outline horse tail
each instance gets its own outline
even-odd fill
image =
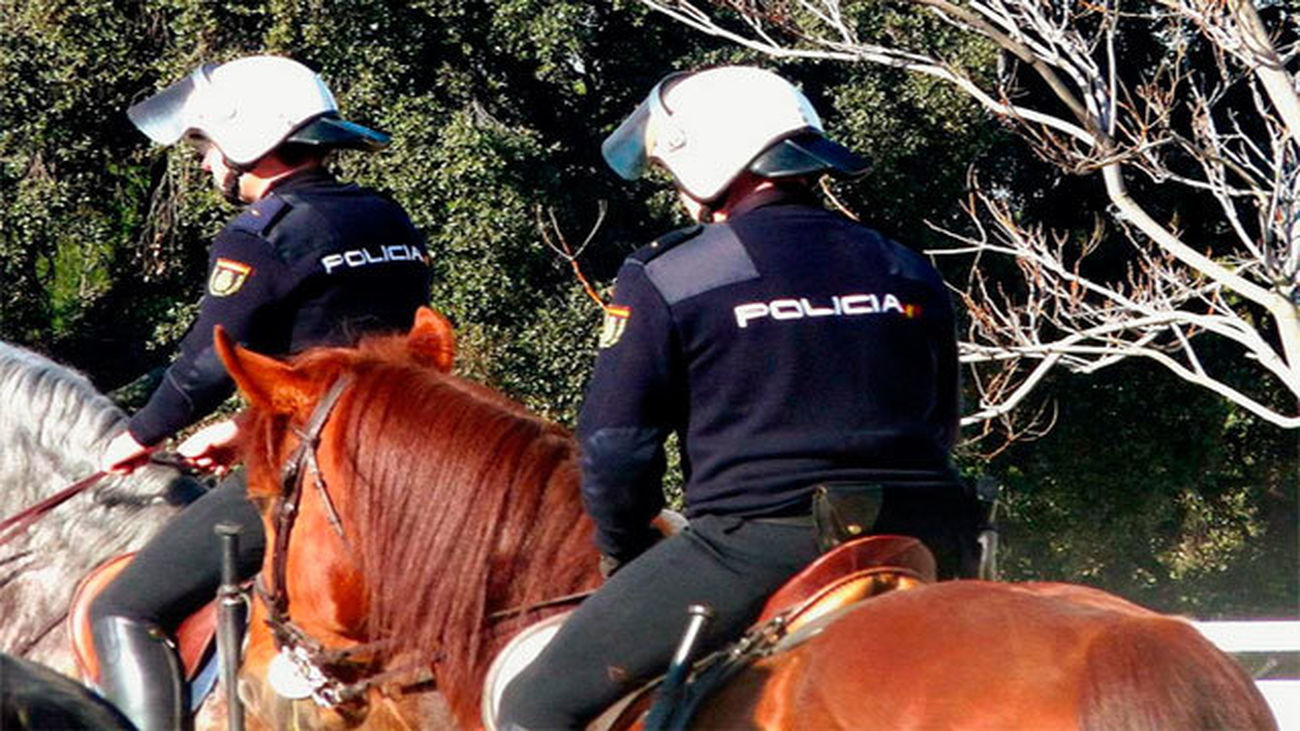
[[[1085,731],[1136,729],[1277,729],[1276,721],[1256,685],[1236,661],[1216,648],[1187,622],[1163,617],[1129,618],[1114,624],[1093,641],[1087,652],[1080,705],[1080,730]]]

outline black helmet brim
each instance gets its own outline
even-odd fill
[[[804,132],[785,139],[769,148],[758,156],[749,166],[749,170],[763,177],[776,178],[815,173],[825,171],[836,177],[851,179],[865,175],[870,164],[867,159],[815,132]]]
[[[327,114],[315,118],[296,130],[286,138],[285,142],[302,144],[321,147],[355,149],[372,152],[382,150],[390,144],[391,139],[389,135],[343,119],[333,114]]]

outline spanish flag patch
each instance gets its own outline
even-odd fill
[[[598,347],[602,349],[612,347],[621,339],[631,312],[630,307],[618,305],[606,306]]]
[[[212,270],[209,281],[208,288],[210,294],[215,297],[226,297],[234,294],[241,288],[253,271],[252,267],[243,263],[223,258],[218,258]]]

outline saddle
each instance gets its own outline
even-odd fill
[[[818,622],[854,604],[890,591],[911,588],[936,581],[936,562],[929,550],[916,538],[890,535],[874,535],[848,541],[830,550],[793,577],[769,599],[755,624],[739,642],[700,661],[695,667],[694,677],[681,709],[670,714],[684,725],[699,701],[754,660],[771,653],[780,641],[802,629],[813,629]],[[482,713],[485,730],[493,731],[501,694],[509,681],[542,651],[568,614],[553,616],[523,630],[498,654],[485,678]],[[644,716],[653,701],[662,679],[653,681],[616,703],[587,728],[594,730],[617,731],[629,728]]]
[[[78,672],[83,682],[98,686],[100,674],[100,661],[95,650],[91,628],[90,609],[91,602],[127,565],[135,554],[127,553],[109,559],[99,565],[79,582],[73,594],[67,620],[67,628]],[[176,633],[176,647],[189,684],[192,710],[198,707],[215,685],[218,676],[216,654],[217,603],[215,599],[183,621]]]
[[[873,535],[846,542],[826,553],[793,577],[768,600],[756,623],[760,626],[781,616],[787,633],[848,605],[897,589],[905,589],[936,581],[936,563],[930,551],[916,538],[891,535]]]

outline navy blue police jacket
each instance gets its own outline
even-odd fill
[[[764,190],[740,203],[725,222],[682,229],[632,254],[619,270],[613,304],[606,309],[599,353],[578,423],[584,505],[598,526],[596,541],[602,553],[630,559],[656,539],[647,524],[663,506],[664,442],[670,432],[678,434],[688,518],[703,515],[768,516],[808,513],[813,487],[824,482],[869,482],[931,484],[955,479],[949,458],[958,430],[958,377],[953,308],[942,278],[924,258],[869,228],[820,207],[806,190]]]
[[[268,355],[287,355],[313,346],[354,344],[363,333],[409,329],[417,308],[428,301],[430,290],[429,258],[423,240],[400,205],[375,191],[338,181],[324,170],[310,170],[285,178],[260,200],[248,206],[217,235],[211,246],[207,287],[196,320],[182,342],[180,352],[145,406],[131,418],[128,428],[139,444],[152,445],[214,411],[235,389],[215,351],[212,331],[219,323],[243,346]]]

